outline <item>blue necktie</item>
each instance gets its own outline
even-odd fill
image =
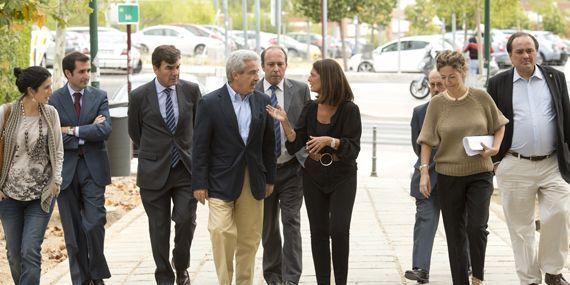
[[[281,154],[281,128],[280,123],[278,120],[274,120],[275,145],[275,155],[277,159]],[[278,107],[278,100],[276,95],[276,91],[278,87],[274,85],[273,85],[269,88],[271,91],[271,105],[276,108]]]
[[[166,95],[166,122],[167,126],[172,134],[174,134],[176,127],[176,123],[173,104],[171,96],[173,89],[167,88],[163,91]],[[171,167],[175,166],[181,158],[177,148],[173,142],[171,149]]]

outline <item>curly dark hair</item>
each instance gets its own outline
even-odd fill
[[[26,94],[28,87],[32,88],[33,90],[37,90],[47,79],[51,77],[51,73],[46,69],[40,66],[33,66],[23,69],[17,67],[13,69],[13,73],[16,78],[16,85],[18,89],[21,94]]]

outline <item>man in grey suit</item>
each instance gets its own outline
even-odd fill
[[[414,108],[411,123],[411,131],[412,145],[418,159],[414,166],[414,172],[411,180],[410,189],[410,195],[416,199],[416,217],[414,228],[414,234],[412,270],[405,271],[405,276],[407,279],[414,280],[421,284],[429,282],[429,274],[433,244],[439,221],[440,213],[440,208],[436,190],[437,178],[437,174],[435,171],[435,163],[432,159],[436,151],[432,152],[431,162],[428,166],[432,191],[428,197],[423,196],[419,191],[420,175],[420,153],[421,147],[416,142],[422,127],[425,117],[429,102]],[[430,92],[432,97],[439,94],[445,90],[441,76],[435,69],[429,73]]]
[[[285,136],[279,122],[275,121],[274,131],[276,140],[275,151],[277,162],[276,182],[273,194],[264,200],[264,212],[262,242],[264,248],[263,259],[263,273],[267,284],[298,284],[302,270],[302,240],[300,232],[300,209],[302,205],[303,198],[300,169],[308,154],[302,151],[294,155],[290,155],[285,148]],[[273,46],[265,49],[261,54],[261,62],[265,78],[256,85],[256,90],[269,96],[274,107],[278,105],[285,109],[291,121],[296,122],[306,102],[310,100],[310,92],[307,84],[297,81],[285,78],[285,73],[287,66],[287,55],[284,49],[278,46]],[[284,240],[282,245],[279,221],[280,209]]]
[[[157,284],[174,284],[174,275],[173,266],[176,272],[176,284],[190,285],[190,280],[187,270],[190,260],[190,249],[196,225],[196,210],[197,202],[193,197],[191,187],[191,147],[196,104],[201,96],[199,85],[179,79],[180,59],[180,51],[172,45],[163,45],[156,48],[152,55],[153,68],[156,78],[150,82],[132,91],[129,96],[128,119],[129,134],[133,142],[139,148],[138,159],[137,184],[140,188],[141,199],[149,220],[149,231],[153,256],[156,265],[155,276]],[[175,232],[172,267],[169,261],[169,248],[171,219],[175,222]],[[171,199],[174,205],[171,215]]]
[[[63,70],[68,82],[65,86],[56,91],[50,96],[49,103],[57,109],[60,118],[64,147],[63,182],[61,186],[62,191],[58,199],[58,204],[69,261],[71,278],[74,285],[93,284],[104,284],[103,280],[111,276],[104,254],[104,243],[106,218],[105,199],[105,186],[111,183],[108,157],[105,141],[111,132],[107,94],[102,90],[88,86],[90,75],[90,62],[87,56],[79,52],[74,52],[64,57],[62,64]]]

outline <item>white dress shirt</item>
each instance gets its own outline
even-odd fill
[[[513,98],[514,126],[511,150],[525,156],[541,156],[551,154],[556,148],[556,114],[549,88],[543,74],[537,66],[535,66],[535,71],[528,81],[519,75],[515,68],[513,79]]]

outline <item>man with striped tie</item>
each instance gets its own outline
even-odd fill
[[[139,148],[138,159],[137,184],[140,188],[141,199],[149,220],[149,230],[153,255],[156,266],[155,277],[157,284],[173,284],[175,280],[174,270],[176,273],[176,284],[191,284],[187,270],[190,260],[190,248],[196,224],[196,208],[197,202],[192,195],[191,184],[191,148],[194,120],[197,102],[202,97],[198,85],[179,79],[180,61],[180,51],[172,45],[161,45],[154,50],[152,56],[153,70],[157,78],[133,91],[129,94],[128,121],[129,134],[133,142]],[[175,221],[175,230],[174,245],[171,262],[169,262],[170,220]],[[171,213],[171,199],[174,205]]]
[[[262,243],[264,248],[263,259],[263,275],[267,284],[273,285],[288,284],[298,284],[302,271],[302,240],[300,230],[300,211],[303,200],[301,168],[308,154],[304,148],[296,154],[290,155],[285,148],[285,136],[279,122],[275,120],[274,130],[275,134],[275,152],[277,159],[276,181],[274,191],[264,202],[264,211]],[[265,77],[256,86],[256,90],[268,95],[273,106],[284,108],[293,125],[300,115],[304,106],[310,99],[310,92],[307,84],[284,77],[287,66],[287,53],[281,46],[272,46],[265,49],[261,54],[261,62]],[[280,227],[280,218],[283,225],[283,243],[281,238]]]

